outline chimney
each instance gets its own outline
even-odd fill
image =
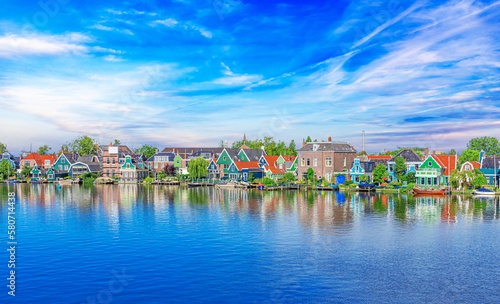
[[[303,145],[301,146],[305,146],[306,144],[305,139],[303,139]]]
[[[434,151],[436,150],[432,151],[432,155],[435,155],[436,151]]]
[[[157,151],[154,153],[158,154],[159,152],[158,148],[157,147],[155,151]]]
[[[330,137],[328,137],[328,142],[331,142],[332,140],[332,138]]]
[[[425,155],[426,159],[429,154],[429,149],[427,148],[425,148],[424,157]]]

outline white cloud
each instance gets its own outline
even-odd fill
[[[113,31],[124,34],[130,35],[134,35],[135,34],[131,31],[127,29],[120,29],[103,25],[101,24],[96,24],[91,26],[88,28],[94,29],[106,31]]]
[[[80,34],[73,34],[66,36],[46,36],[42,35],[31,37],[22,37],[14,35],[10,35],[0,36],[0,57],[11,57],[27,55],[46,55],[69,54],[80,54],[88,52],[88,48],[80,43],[89,40],[89,38]]]
[[[160,20],[156,20],[151,23],[152,25],[159,24],[164,25],[168,27],[173,27],[178,24],[178,21],[174,20],[176,19],[169,18],[168,19]]]
[[[193,30],[205,37],[211,39],[213,35],[210,31],[197,25],[190,23],[182,24],[178,21],[172,18],[167,18],[169,19],[157,20],[153,21],[149,23],[151,27],[152,26],[162,25],[166,26],[170,28],[182,28],[186,30]]]
[[[124,61],[126,60],[120,57],[118,57],[114,55],[108,55],[104,57],[104,60],[112,62],[119,62]]]

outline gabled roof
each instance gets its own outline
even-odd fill
[[[475,161],[468,161],[463,164],[462,165],[461,169],[462,171],[464,167],[467,163],[468,164],[473,168],[471,169],[481,169],[481,164],[479,162]]]
[[[261,156],[266,155],[265,151],[261,149],[243,149],[244,152],[249,159],[249,161],[257,161],[259,160]],[[242,150],[241,147],[240,150]],[[239,150],[238,153],[239,155]]]
[[[70,164],[73,164],[75,161],[72,156],[72,154],[67,152],[63,152],[62,154],[64,154],[64,155]]]
[[[234,163],[239,171],[243,170],[244,169],[258,169],[260,168],[259,163],[258,161],[234,161]]]
[[[281,155],[285,161],[286,162],[292,162],[296,160],[297,156],[295,155]]]
[[[495,155],[497,156],[491,155],[485,155],[482,161],[481,168],[484,169],[500,169],[500,155]]]
[[[278,161],[279,155],[265,155],[263,156],[267,163],[271,166],[275,166],[277,159]]]
[[[395,158],[399,156],[402,156],[405,160],[407,162],[418,162],[422,161],[422,160],[418,154],[414,151],[410,149],[404,149],[398,153],[388,161],[391,162],[395,162]]]
[[[26,157],[22,160],[27,160],[29,161],[34,160],[37,166],[43,166],[46,160],[49,160],[51,166],[57,159],[58,158],[54,155],[40,155],[37,153],[31,153]]]
[[[325,152],[325,151],[332,152],[356,152],[356,151],[350,144],[346,143],[324,142],[309,142],[299,149],[297,151],[304,152],[318,151]]]
[[[452,170],[457,169],[456,155],[431,155],[432,158],[436,160],[436,161],[442,168],[445,167],[444,175],[450,175]]]
[[[375,168],[377,164],[375,162],[371,161],[360,161],[359,164],[359,166],[363,169],[365,173],[372,173]],[[351,164],[351,168],[353,168],[355,162],[352,162]]]

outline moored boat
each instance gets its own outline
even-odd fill
[[[445,195],[446,193],[446,189],[422,189],[414,188],[413,191],[414,194],[431,195]]]
[[[368,184],[360,183],[357,188],[360,191],[375,191],[375,184]]]
[[[193,187],[199,187],[203,185],[200,183],[188,183],[188,187],[192,188]]]
[[[15,179],[11,179],[13,180],[8,180],[4,182],[7,183],[12,184],[15,183],[20,183],[20,181]]]
[[[42,183],[40,180],[35,178],[36,179],[31,179],[29,183],[32,184],[38,184]]]
[[[480,188],[473,191],[473,195],[480,196],[494,196],[495,194],[495,192],[491,190],[483,188]]]
[[[59,185],[72,185],[73,181],[68,179],[69,180],[61,180],[59,181]]]

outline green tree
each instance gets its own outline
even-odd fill
[[[285,173],[284,177],[283,177],[286,182],[291,182],[295,180],[295,175],[293,173],[287,172],[289,173]]]
[[[500,151],[499,142],[497,138],[493,137],[483,136],[485,137],[479,137],[471,139],[468,143],[467,146],[468,149],[479,151],[483,150],[487,155],[491,155],[498,154]]]
[[[0,164],[0,176],[1,174],[3,178],[13,176],[15,173],[10,163],[5,159],[3,159]]]
[[[483,186],[487,184],[487,180],[485,179],[484,174],[482,175],[476,175],[473,181],[476,188]]]
[[[462,177],[461,172],[457,169],[453,169],[450,176],[450,182],[452,187],[456,189],[461,185],[462,181]]]
[[[140,148],[135,150],[136,153],[141,153],[145,155],[148,159],[156,153],[157,148],[153,146],[145,144]]]
[[[307,173],[308,182],[309,181],[312,183],[316,182],[315,181],[315,173],[313,169],[312,168],[308,168]]]
[[[0,154],[4,153],[6,150],[6,145],[0,142]]]
[[[306,143],[311,142],[312,142],[312,140],[310,136],[309,135],[306,139]]]
[[[362,175],[361,175],[359,179],[361,181],[359,182],[364,182],[368,181],[368,176],[364,174]]]
[[[447,154],[452,155],[458,154],[457,153],[455,149],[451,149],[449,153]]]
[[[399,156],[395,158],[395,173],[396,177],[398,180],[402,180],[406,170],[406,164],[405,159],[401,156]]]
[[[459,157],[459,164],[460,166],[466,162],[469,161],[479,161],[480,150],[465,149]]]
[[[113,146],[117,146],[121,145],[121,141],[117,139],[114,139]]]
[[[25,177],[29,177],[33,168],[29,166],[25,165],[21,170],[21,176]]]
[[[197,158],[190,160],[188,164],[188,172],[190,177],[193,178],[199,178],[208,176],[208,170],[209,162],[205,159],[201,157],[197,157]]]
[[[290,152],[289,154],[291,155],[295,155],[297,154],[295,141],[293,140],[291,140],[291,141],[288,148]]]
[[[38,154],[42,155],[46,155],[51,149],[52,148],[47,145],[46,145],[39,147],[38,152]]]
[[[384,180],[383,179],[388,177],[389,175],[387,171],[386,167],[384,164],[380,164],[374,169],[373,174],[373,179],[375,183],[379,183],[379,184],[383,183]]]
[[[72,151],[77,153],[80,155],[95,155],[98,153],[98,149],[99,145],[94,139],[87,135],[83,135],[73,140],[75,141],[70,142],[65,145],[61,146],[64,151]]]
[[[406,180],[408,184],[412,183],[416,183],[416,176],[415,172],[411,171],[412,172],[409,172],[405,175],[404,180]]]
[[[248,182],[252,183],[253,182],[255,178],[253,173],[251,172],[250,171],[248,178]]]

